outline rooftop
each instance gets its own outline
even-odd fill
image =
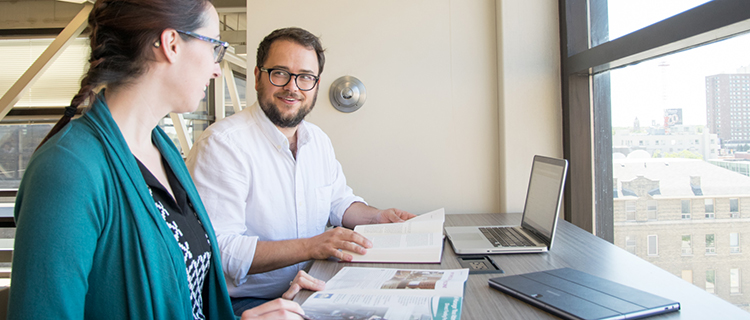
[[[640,177],[659,182],[660,195],[654,197],[695,197],[696,195],[691,187],[691,177],[700,177],[700,186],[703,196],[750,195],[750,178],[739,173],[716,166],[702,160],[675,158],[650,158],[646,159],[613,159],[613,176],[617,181],[618,196],[622,196],[622,182],[628,182]]]

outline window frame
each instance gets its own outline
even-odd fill
[[[597,44],[593,39],[604,32],[608,35],[607,1],[569,0],[559,0],[562,80],[563,128],[563,148],[565,157],[570,163],[565,199],[565,219],[609,242],[614,242],[614,233],[612,175],[612,141],[611,114],[609,90],[602,92],[596,88],[609,85],[609,76],[604,72],[631,64],[710,43],[750,31],[750,2],[742,0],[712,1],[683,12],[613,40]]]
[[[687,269],[689,270],[681,270],[681,278],[686,281],[692,284],[693,282],[693,270],[691,269]]]
[[[636,254],[636,245],[637,245],[635,236],[634,236],[629,235],[625,237],[625,249],[629,252],[633,254]]]
[[[738,198],[729,198],[729,208],[730,218],[740,218],[740,199]],[[735,202],[734,204],[731,202]]]
[[[706,234],[705,237],[705,254],[708,255],[715,255],[717,254],[716,249],[716,238],[715,234]],[[711,244],[709,247],[709,236],[711,236],[711,239],[710,244]]]
[[[715,206],[716,202],[715,199],[711,198],[705,198],[704,201],[704,207],[705,219],[715,219]]]
[[[651,199],[646,201],[647,211],[647,216],[648,220],[657,220],[658,218],[658,201],[656,200]]]
[[[693,202],[689,199],[681,199],[681,219],[686,220],[687,220],[691,219],[691,215],[692,207],[691,209],[692,203]],[[685,211],[685,205],[687,202],[687,211]]]
[[[729,235],[729,242],[730,254],[737,254],[741,253],[741,236],[739,232],[730,232]]]
[[[637,201],[635,200],[626,200],[625,203],[625,212],[626,216],[625,220],[628,221],[636,221],[637,205]]]
[[[647,235],[647,255],[650,256],[654,256],[654,257],[659,255],[658,240],[658,235]],[[652,249],[652,244],[653,246],[653,252]]]
[[[716,294],[716,282],[717,284],[716,277],[716,270],[714,269],[707,269],[706,272],[705,284],[705,288],[704,289],[708,292],[714,294]],[[712,278],[713,276],[713,281],[709,283],[709,276],[710,274]],[[709,288],[709,284],[711,284],[710,289]]]
[[[684,256],[691,256],[693,255],[692,244],[692,235],[681,235],[681,255]],[[687,237],[687,240],[684,239]]]
[[[730,282],[729,280],[730,291],[730,295],[737,295],[742,294],[742,285],[741,272],[741,268],[730,268],[729,273]]]

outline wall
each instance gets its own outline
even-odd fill
[[[322,127],[331,138],[350,185],[356,193],[376,207],[396,207],[419,213],[442,207],[449,213],[522,211],[532,154],[562,155],[557,16],[557,3],[549,0],[519,1],[510,0],[456,1],[443,0],[379,1],[322,0],[313,2],[282,0],[278,1],[249,1],[247,11],[248,62],[254,65],[256,45],[273,29],[290,26],[302,27],[321,37],[327,57],[316,108],[306,119]],[[358,77],[367,87],[367,103],[355,113],[340,113],[332,107],[328,98],[330,83],[344,74]],[[247,104],[251,104],[256,95],[250,78]]]
[[[498,0],[497,12],[499,41],[498,40],[499,64],[498,73],[500,81],[499,99],[501,138],[501,153],[500,171],[503,178],[501,182],[501,210],[510,212],[523,210],[526,188],[533,156],[539,154],[555,157],[563,158],[560,54],[558,1],[534,0],[528,1]]]

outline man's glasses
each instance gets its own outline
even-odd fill
[[[201,40],[212,43],[214,46],[214,57],[216,63],[220,63],[223,59],[223,57],[229,45],[228,43],[223,41],[211,38],[187,31],[175,30],[179,33]]]
[[[275,86],[279,87],[283,87],[287,85],[290,81],[292,76],[296,77],[295,78],[295,82],[300,91],[309,91],[313,89],[316,85],[318,81],[318,77],[314,75],[310,74],[294,74],[284,70],[280,69],[268,69],[261,67],[258,68],[263,72],[268,72],[270,82]]]

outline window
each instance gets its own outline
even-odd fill
[[[668,5],[661,5],[655,4],[650,1],[610,1],[608,5],[609,13],[608,18],[610,27],[607,36],[612,40],[623,36],[652,24],[700,5],[709,0],[683,1],[676,1],[672,2]],[[645,16],[637,19],[628,19],[627,16],[641,15]],[[650,14],[644,15],[642,14],[643,10],[648,10]]]
[[[625,202],[626,210],[626,220],[631,221],[635,221],[636,217],[635,212],[636,214],[636,201],[627,201]]]
[[[705,246],[706,246],[705,250],[706,254],[716,254],[716,252],[714,234],[707,234],[705,237]]]
[[[647,201],[647,205],[648,219],[651,220],[657,220],[657,201],[655,200],[649,200]]]
[[[692,236],[690,235],[683,235],[682,238],[682,247],[681,245],[682,251],[682,255],[691,255],[693,254],[692,249]]]
[[[730,233],[729,236],[730,249],[730,253],[740,253],[739,233]]]
[[[690,283],[693,283],[693,271],[691,270],[682,270],[681,273],[681,278],[686,281]]]
[[[730,209],[730,217],[733,218],[738,218],[740,217],[739,206],[739,199],[737,198],[731,198],[729,199]]]
[[[625,245],[625,249],[629,252],[633,254],[636,254],[636,241],[634,236],[626,236]]]
[[[3,118],[0,127],[0,189],[17,189],[24,171],[33,152],[55,123],[60,119],[63,107],[68,105],[71,99],[78,91],[81,79],[86,68],[86,60],[90,51],[88,39],[83,37],[72,40],[70,44],[26,92],[14,106],[13,111]],[[52,42],[51,39],[0,39],[0,55],[8,62],[0,79],[0,92],[6,92]],[[209,115],[213,108],[214,101],[213,97],[214,79],[211,87],[195,112],[182,114],[186,126],[188,138],[195,140],[214,119],[213,115]],[[172,118],[168,116],[162,119],[159,123],[178,149],[182,149]],[[245,75],[236,70],[234,76],[241,105],[245,101],[246,85]]]
[[[52,124],[19,124],[15,125],[0,126],[0,189],[17,189],[27,164],[31,156],[41,141],[47,134],[52,127]]]
[[[712,219],[715,217],[714,208],[714,200],[712,199],[704,199],[705,214],[705,218],[708,219]]]
[[[577,173],[571,172],[571,187],[566,194],[571,221],[611,242],[619,234],[666,236],[665,246],[658,254],[665,259],[646,259],[656,265],[675,272],[676,239],[684,234],[695,234],[699,249],[706,234],[712,234],[706,255],[677,257],[687,263],[700,263],[704,259],[710,259],[722,278],[726,276],[730,257],[726,243],[731,223],[727,219],[740,216],[747,178],[725,176],[708,160],[734,155],[729,149],[744,151],[750,143],[745,94],[731,96],[731,92],[738,92],[738,79],[749,71],[746,52],[750,52],[750,3],[743,1],[631,1],[625,0],[593,1],[561,0],[565,28],[562,36],[563,66],[563,107],[566,126],[564,138],[568,145],[565,151],[572,162],[591,163]],[[643,212],[636,224],[625,220],[625,206],[613,204],[626,199],[614,199],[609,187],[614,182],[632,181],[636,179],[659,181],[660,198],[686,200],[685,204],[669,201],[659,202],[658,221],[648,219],[648,212]],[[638,136],[631,135],[635,145],[614,144],[613,135],[619,132],[633,132],[636,117],[639,125]],[[715,290],[713,285],[709,290],[739,306],[750,305],[750,296],[729,298],[729,290]],[[659,142],[659,152],[638,149],[638,139]],[[695,282],[703,287],[705,264],[695,268]],[[626,13],[622,6],[637,8],[648,18]],[[647,209],[646,198],[638,199],[638,212]],[[659,186],[644,184],[639,190],[649,192]],[[642,258],[649,258],[649,248],[636,252]],[[729,197],[737,199],[737,212],[733,212]],[[685,191],[669,193],[673,186]],[[694,208],[700,220],[691,219]],[[721,286],[728,284],[730,279],[721,279]],[[645,103],[634,101],[635,93]],[[677,179],[669,180],[671,169]],[[694,169],[677,169],[684,164]],[[632,173],[630,177],[622,176],[625,171]],[[668,8],[672,13],[660,16]],[[659,21],[663,16],[678,15]],[[700,30],[689,32],[694,26]]]
[[[740,269],[735,268],[731,268],[733,269],[730,269],[730,294],[740,294],[741,292]]]
[[[53,63],[48,65],[48,69],[30,86],[28,90],[13,107],[28,107],[33,108],[62,107],[67,106],[74,95],[78,92],[80,85],[80,80],[85,70],[84,66],[90,51],[88,40],[84,37],[79,37],[71,40],[70,44]],[[4,73],[0,80],[0,92],[5,93],[21,76],[53,41],[52,36],[41,39],[4,39],[0,41],[0,54],[7,63],[4,67]],[[61,117],[62,113],[58,113],[45,121],[56,121]],[[40,117],[35,117],[37,121]]]
[[[715,270],[706,270],[705,290],[710,293],[715,293],[716,279],[715,274]]]
[[[654,256],[658,255],[658,236],[656,235],[648,235],[647,240],[648,238],[648,255],[650,256]]]
[[[682,201],[681,199],[681,218],[684,219],[691,219],[691,202],[692,201],[683,199]]]

